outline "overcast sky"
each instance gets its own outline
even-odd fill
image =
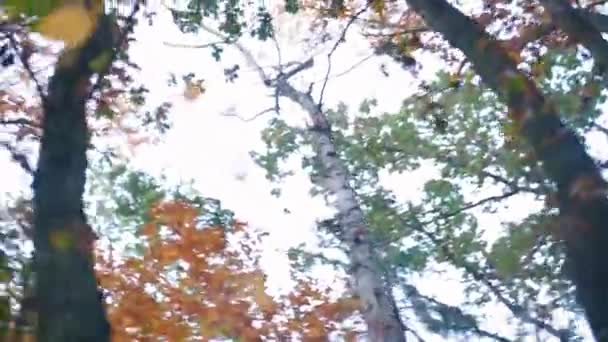
[[[248,152],[263,149],[259,133],[273,113],[250,122],[243,122],[234,117],[227,117],[226,113],[249,117],[273,105],[274,100],[255,72],[245,63],[238,51],[228,48],[218,64],[212,57],[209,49],[188,49],[172,47],[165,43],[196,44],[213,42],[218,39],[208,34],[187,35],[180,33],[172,22],[170,14],[159,6],[158,16],[150,27],[144,20],[135,30],[136,43],[131,46],[131,57],[142,69],[138,77],[150,90],[149,99],[151,107],[169,100],[175,105],[169,114],[175,125],[159,146],[141,147],[133,160],[134,165],[156,175],[163,173],[176,182],[194,179],[196,187],[203,195],[220,199],[225,207],[235,211],[238,218],[272,233],[265,242],[264,266],[269,272],[272,287],[281,288],[289,285],[285,250],[303,241],[313,241],[314,220],[332,213],[321,199],[309,196],[310,183],[305,172],[298,172],[281,185],[283,195],[278,199],[269,194],[273,186],[264,177],[264,172],[252,162]],[[396,111],[405,97],[413,91],[414,82],[411,75],[385,57],[373,57],[358,65],[353,71],[331,80],[324,96],[326,107],[332,107],[342,101],[355,108],[367,97],[379,99],[379,110]],[[283,62],[305,60],[312,55],[316,55],[314,68],[304,73],[293,85],[305,90],[310,82],[322,80],[327,68],[327,50],[333,43],[325,46],[325,50],[309,51],[300,40],[307,32],[307,19],[283,14],[276,24]],[[333,74],[341,74],[370,55],[371,48],[355,26],[332,58]],[[436,295],[446,303],[459,305],[463,298],[460,283],[450,280],[456,273],[449,272],[441,276],[431,275],[417,281],[423,293]],[[426,167],[407,175],[384,177],[383,182],[403,200],[414,199],[419,195],[425,180],[437,174],[432,167]],[[180,76],[192,72],[205,80],[206,93],[192,102],[182,97],[183,86],[167,87],[170,72]],[[253,52],[261,66],[272,66],[278,61],[273,43],[261,43],[247,37],[240,42]],[[504,323],[508,315],[502,306],[484,310],[491,325],[487,329],[507,336],[514,332]],[[14,165],[4,159],[2,173],[20,180],[6,184],[5,190],[14,192],[30,185]],[[290,123],[301,125],[305,123],[306,114],[286,99],[281,99],[282,117]],[[223,69],[236,63],[242,66],[236,83],[226,83]],[[480,226],[489,231],[499,231],[500,217],[481,216]],[[422,76],[429,78],[441,65],[426,56]],[[382,62],[387,65],[390,77],[383,77],[379,67]],[[427,341],[445,341],[445,338],[428,336]],[[524,218],[526,210],[514,210]],[[299,160],[294,160],[293,167],[298,170]]]
[[[269,194],[273,186],[264,177],[263,171],[254,164],[249,155],[250,150],[263,148],[259,133],[273,113],[252,122],[243,122],[233,117],[223,116],[227,111],[248,118],[273,105],[274,100],[255,72],[244,61],[237,50],[227,49],[220,64],[214,61],[209,50],[168,47],[166,43],[201,45],[218,40],[209,34],[185,35],[179,32],[166,12],[160,11],[152,27],[142,23],[136,32],[138,43],[131,48],[131,54],[143,70],[141,77],[151,89],[150,98],[156,101],[172,100],[175,104],[171,114],[175,124],[162,145],[140,151],[136,160],[138,165],[154,172],[163,172],[175,179],[195,179],[197,188],[205,195],[218,198],[240,218],[271,233],[265,244],[267,249],[263,261],[265,268],[270,271],[270,284],[281,288],[289,283],[285,253],[288,247],[313,238],[314,221],[331,213],[320,198],[313,198],[309,195],[310,183],[305,173],[297,172],[282,185],[283,195],[278,199]],[[326,106],[333,107],[341,101],[355,108],[366,98],[378,98],[379,110],[396,111],[404,98],[414,90],[412,75],[385,57],[374,57],[359,65],[355,70],[330,81],[324,97]],[[311,81],[322,80],[327,69],[326,54],[333,44],[325,45],[325,50],[309,52],[300,40],[306,35],[307,25],[306,19],[285,15],[277,20],[278,35],[283,61],[304,61],[312,54],[316,55],[314,68],[295,80],[295,85],[304,90]],[[332,57],[332,74],[340,74],[371,54],[369,44],[360,34],[356,27],[351,27],[346,40]],[[434,294],[447,303],[457,305],[463,300],[460,283],[449,279],[456,276],[449,271],[441,276],[431,275],[417,281],[424,293]],[[426,179],[436,174],[432,168],[427,167],[416,172],[401,176],[385,177],[385,183],[402,199],[413,199],[417,197]],[[166,84],[169,71],[180,75],[192,72],[205,80],[207,92],[195,101],[184,101],[181,87],[168,88]],[[269,66],[277,63],[276,51],[272,43],[260,43],[247,37],[240,42],[253,52],[261,66]],[[281,116],[289,122],[302,125],[307,115],[290,101],[283,99]],[[240,78],[234,84],[226,83],[222,68],[241,64]],[[426,58],[422,75],[428,77],[438,68],[439,63]],[[493,321],[504,321],[507,316],[504,307],[492,308]],[[510,334],[505,324],[493,325],[490,330]],[[384,77],[380,71],[381,62],[387,65],[391,77]],[[440,336],[429,337],[428,341],[446,341]],[[299,161],[294,159],[293,168],[298,171]],[[329,274],[323,277],[330,283],[333,279]],[[286,215],[283,208],[288,208],[291,213]]]

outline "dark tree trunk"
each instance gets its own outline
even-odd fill
[[[43,129],[38,162],[33,184],[34,198],[34,235],[36,286],[35,295],[38,315],[37,340],[43,342],[110,341],[110,329],[94,272],[93,248],[94,234],[84,218],[82,196],[84,191],[89,135],[86,119],[85,105],[90,89],[90,79],[94,72],[91,68],[91,61],[102,53],[109,53],[113,47],[112,22],[109,17],[100,16],[97,29],[84,45],[65,52],[59,60],[48,87],[48,93],[43,102],[44,112]]]
[[[600,72],[605,72],[608,65],[608,42],[604,40],[600,31],[584,16],[583,12],[578,11],[571,6],[567,0],[539,0],[545,10],[549,12],[553,22],[571,38],[573,38],[588,49],[593,56]]]
[[[529,141],[548,176],[558,187],[562,220],[561,234],[566,246],[566,260],[571,278],[576,286],[578,300],[584,309],[594,335],[598,341],[608,341],[608,267],[605,263],[608,258],[608,201],[606,197],[606,184],[595,163],[573,131],[566,128],[560,120],[557,110],[540,92],[534,83],[517,70],[516,63],[499,44],[476,23],[449,4],[444,0],[407,0],[408,4],[421,15],[432,29],[442,34],[449,43],[463,52],[485,83],[493,89],[509,107],[511,119],[520,127],[521,135]]]

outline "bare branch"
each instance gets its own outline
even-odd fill
[[[243,56],[249,66],[255,69],[263,81],[266,85],[270,85],[271,81],[263,69],[260,65],[256,60],[252,53],[241,44],[236,41],[230,42],[231,46],[234,46]],[[205,31],[221,39],[227,38],[220,32],[202,23],[201,23],[200,27]]]
[[[221,113],[220,115],[227,117],[234,117],[244,122],[250,122],[268,113],[277,111],[275,107],[270,107],[248,118],[241,117],[241,116],[235,113]]]
[[[24,118],[19,118],[17,119],[0,119],[0,125],[25,125],[35,127],[40,127],[32,121],[28,119]]]
[[[526,45],[539,39],[551,33],[556,27],[552,23],[544,23],[540,24],[533,24],[529,26],[523,28],[521,34],[507,40],[503,40],[502,43],[512,48],[517,51],[521,51]]]
[[[404,29],[398,28],[394,31],[385,33],[380,32],[376,33],[364,33],[361,35],[368,37],[393,37],[395,36],[416,33],[420,33],[429,32],[429,28],[427,27],[413,27],[415,28],[410,28]]]
[[[361,14],[368,10],[372,3],[371,1],[368,1],[366,6],[353,15],[347,23],[345,27],[342,31],[340,36],[330,51],[327,56],[328,64],[327,70],[321,90],[318,105],[320,107],[322,106],[324,94],[329,78],[331,71],[332,66],[331,59],[340,44],[345,41],[345,37],[347,32],[350,27]]]
[[[280,67],[283,65],[282,58],[282,54],[280,46],[278,40],[276,39],[276,35],[273,31],[272,38],[277,54],[279,68]],[[282,71],[280,68],[279,71]]]
[[[131,33],[134,27],[135,21],[135,17],[141,8],[142,0],[134,0],[133,6],[130,14],[126,19],[125,27],[118,38],[116,47],[112,51],[109,62],[106,64],[104,69],[98,73],[98,76],[96,82],[90,90],[88,97],[89,99],[92,98],[94,93],[101,88],[102,81],[109,72],[113,63],[117,57],[119,51],[121,47],[127,40],[129,33]]]
[[[511,181],[499,175],[484,170],[481,173],[482,176],[488,177],[494,180],[495,182],[503,184],[507,186],[513,190],[517,190],[521,192],[526,192],[531,193],[537,195],[544,195],[548,192],[541,188],[535,188],[528,186],[522,186],[517,184],[517,182]]]
[[[461,328],[463,323],[467,328],[471,330],[480,337],[486,337],[501,342],[510,342],[510,340],[498,334],[480,328],[474,317],[466,313],[459,307],[446,304],[432,297],[420,293],[416,287],[405,282],[402,286],[410,301],[414,302],[414,306],[419,303],[420,305],[427,306],[429,303],[437,308],[437,311],[447,312],[458,317],[459,321],[458,323]]]
[[[494,282],[495,275],[491,275],[486,272],[481,270],[475,265],[458,257],[449,246],[449,244],[430,232],[424,228],[424,223],[420,221],[415,216],[410,219],[408,226],[428,239],[437,247],[441,249],[445,257],[452,262],[455,266],[459,266],[474,279],[486,286],[491,293],[495,296],[498,301],[509,309],[514,316],[521,320],[537,327],[560,339],[560,341],[568,341],[568,337],[572,333],[563,329],[558,329],[545,321],[541,319],[531,316],[529,312],[523,307],[509,299]]]
[[[592,127],[596,129],[607,136],[608,138],[608,128],[597,123],[593,123],[592,126]]]
[[[590,3],[585,6],[585,9],[590,9],[597,6],[603,5],[607,3],[608,3],[608,0],[598,0]]]
[[[34,174],[34,169],[30,164],[25,154],[17,150],[15,146],[13,146],[8,142],[4,141],[0,141],[0,146],[4,147],[8,151],[10,155],[12,160],[19,164],[19,165],[27,174],[32,175]]]
[[[490,202],[498,202],[513,196],[519,193],[519,189],[517,189],[498,195],[487,197],[478,201],[466,204],[460,208],[450,212],[440,214],[438,219],[447,219],[469,210]]]
[[[294,68],[288,72],[278,76],[282,80],[287,80],[292,77],[304,70],[308,69],[313,66],[314,62],[314,60],[312,57],[302,63],[298,63],[298,65]]]
[[[13,34],[8,34],[7,37],[10,43],[18,56],[21,63],[34,83],[40,99],[44,102],[46,97],[42,86],[38,80],[30,63],[29,64],[29,59],[30,53],[26,50],[26,46],[19,49],[19,45]]]
[[[215,42],[202,44],[187,44],[168,42],[163,42],[164,45],[169,47],[178,48],[199,49],[213,47],[211,46],[222,44],[228,44],[228,42],[224,41],[219,41]]]
[[[375,56],[373,53],[363,58],[346,69],[345,70],[338,73],[322,79],[320,79],[314,82],[318,82],[323,81],[327,79],[333,79],[341,77],[349,73],[361,65]]]
[[[426,342],[426,340],[419,335],[414,329],[408,327],[407,326],[406,331],[411,333],[417,340],[417,341],[422,342]]]

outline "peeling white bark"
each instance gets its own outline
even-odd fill
[[[361,312],[368,327],[369,341],[386,341],[405,342],[405,327],[399,317],[391,291],[386,285],[382,278],[368,237],[369,230],[355,192],[349,182],[347,169],[338,156],[335,145],[332,139],[330,127],[325,115],[314,101],[311,95],[295,89],[285,80],[279,80],[276,85],[280,95],[288,98],[300,105],[309,115],[313,125],[310,130],[312,135],[316,156],[324,169],[318,180],[318,184],[335,196],[334,205],[338,211],[343,242],[347,244],[351,267],[350,272],[354,292],[362,302]]]
[[[331,134],[331,130],[325,115],[309,93],[297,90],[287,81],[290,77],[312,66],[312,58],[276,80],[269,78],[255,59],[254,55],[237,41],[233,46],[242,54],[248,64],[256,70],[265,85],[278,90],[278,95],[286,97],[298,104],[307,112],[313,124],[311,131],[316,155],[324,170],[317,181],[321,186],[335,196],[334,205],[339,212],[342,240],[348,247],[351,280],[354,293],[358,296],[362,304],[361,311],[368,328],[368,341],[406,342],[407,327],[402,323],[390,288],[383,280],[369,238],[369,230],[355,192],[349,182],[347,169],[338,156]],[[205,25],[201,25],[202,29],[217,37],[224,38],[223,34]]]

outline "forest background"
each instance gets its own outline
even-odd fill
[[[104,340],[105,312],[91,314],[103,298],[114,340],[395,340],[425,340],[573,341],[603,338],[602,296],[594,292],[602,282],[601,234],[582,239],[591,256],[573,253],[573,237],[595,229],[594,216],[571,212],[571,203],[586,203],[602,189],[572,140],[541,137],[552,122],[526,125],[527,112],[516,104],[534,107],[538,90],[553,104],[562,121],[585,142],[600,175],[608,130],[601,115],[604,102],[603,56],[604,2],[556,2],[584,21],[564,25],[543,1],[473,1],[449,2],[494,36],[500,47],[459,20],[445,0],[407,2],[376,1],[366,2],[220,2],[195,0],[170,2],[7,1],[2,19],[0,111],[3,137],[2,286],[2,329],[6,340],[82,336]],[[511,62],[522,77],[498,84],[488,75]],[[442,17],[459,36],[476,38],[474,46],[442,31],[432,18]],[[45,269],[32,261],[32,252],[46,249],[53,255]],[[95,268],[103,293],[98,297],[88,253],[95,242]],[[581,167],[586,176],[573,182],[555,169],[575,170]],[[538,145],[561,146],[554,158]],[[84,319],[78,327],[69,319],[77,312]],[[489,46],[500,55],[474,53]],[[590,222],[566,220],[578,214]],[[497,97],[491,89],[508,89]],[[32,179],[40,179],[32,192]]]

